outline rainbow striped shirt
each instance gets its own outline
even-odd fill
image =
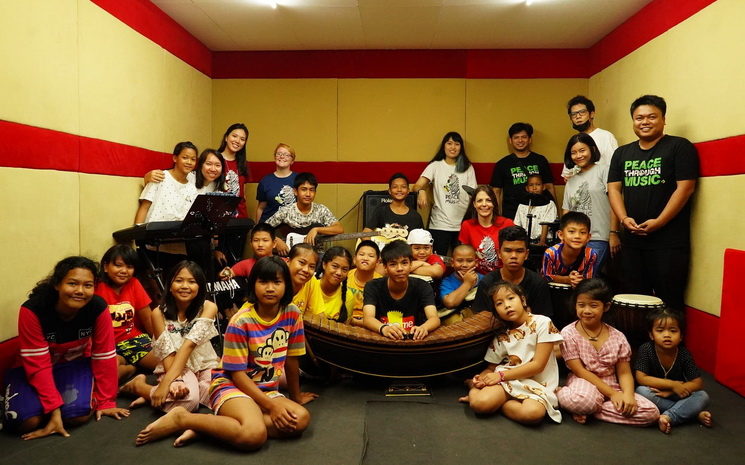
[[[262,320],[256,312],[253,304],[246,303],[230,322],[225,333],[223,356],[218,368],[213,371],[212,380],[222,377],[231,378],[231,372],[244,370],[262,391],[278,391],[279,379],[284,370],[286,356],[299,356],[305,354],[305,346],[304,331],[301,312],[295,305],[291,304],[280,310],[275,318],[270,321]]]

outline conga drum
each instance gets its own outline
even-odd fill
[[[663,301],[657,297],[637,294],[619,294],[613,297],[611,309],[608,316],[608,322],[623,333],[627,338],[632,349],[636,350],[640,344],[648,340],[647,316],[651,310],[664,307]]]
[[[561,330],[566,325],[576,320],[576,313],[572,307],[571,302],[573,293],[571,285],[553,282],[548,282],[549,286],[553,310],[553,315],[552,320],[557,328]]]

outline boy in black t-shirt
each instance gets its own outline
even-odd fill
[[[423,339],[432,331],[440,326],[440,320],[437,314],[431,287],[423,281],[409,276],[413,259],[410,246],[402,241],[395,241],[384,248],[380,256],[388,276],[370,281],[364,288],[363,326],[390,339],[399,339],[411,338],[415,340]]]

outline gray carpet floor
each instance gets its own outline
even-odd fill
[[[362,464],[366,465],[483,463],[558,464],[570,463],[639,464],[745,464],[745,399],[714,381],[710,375],[704,374],[705,387],[711,398],[714,427],[709,429],[693,423],[674,428],[671,435],[663,435],[656,427],[636,428],[591,421],[586,425],[576,424],[566,412],[560,425],[547,420],[538,426],[524,427],[501,416],[477,417],[456,399],[466,392],[459,378],[449,377],[426,381],[432,396],[391,398],[384,395],[388,381],[354,378],[330,385],[306,383],[302,389],[317,392],[321,396],[307,406],[313,417],[311,425],[302,438],[291,440],[270,440],[259,452],[247,453],[233,451],[216,442],[204,439],[183,448],[173,448],[168,439],[141,447],[134,447],[134,439],[139,431],[159,416],[148,407],[134,410],[128,419],[118,421],[107,418],[70,430],[71,438],[53,437],[26,442],[7,432],[0,433],[0,464],[162,464],[175,463],[224,464],[237,459],[242,464]],[[122,399],[119,404],[125,407],[129,401]]]

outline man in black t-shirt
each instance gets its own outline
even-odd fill
[[[514,219],[521,198],[525,193],[525,187],[529,174],[541,174],[546,190],[556,199],[552,173],[546,157],[530,151],[530,146],[532,141],[533,127],[528,123],[515,123],[508,129],[509,140],[514,152],[504,157],[495,164],[490,183],[497,197],[502,216],[515,220]]]
[[[503,264],[503,267],[485,275],[479,284],[472,308],[473,312],[493,311],[494,305],[488,294],[489,289],[497,282],[504,280],[520,286],[526,294],[528,305],[532,313],[552,317],[554,313],[548,284],[545,279],[532,270],[526,269],[523,265],[529,254],[529,241],[527,232],[521,226],[512,226],[502,229],[499,233],[499,256]]]
[[[437,315],[432,288],[421,279],[409,277],[413,258],[410,245],[403,241],[393,241],[384,248],[381,254],[381,259],[387,273],[386,277],[375,279],[367,283],[364,290],[363,326],[388,338],[395,339],[411,338],[415,340],[423,339],[432,331],[440,326],[440,320]]]
[[[691,205],[690,198],[694,191],[699,174],[699,162],[697,150],[691,142],[683,138],[664,134],[666,106],[664,99],[654,95],[645,95],[634,101],[631,106],[633,129],[639,140],[618,148],[613,155],[608,180],[608,195],[613,210],[625,229],[622,235],[622,259],[628,292],[658,296],[669,306],[682,311],[684,307],[684,295],[687,284],[690,259],[690,221]]]

